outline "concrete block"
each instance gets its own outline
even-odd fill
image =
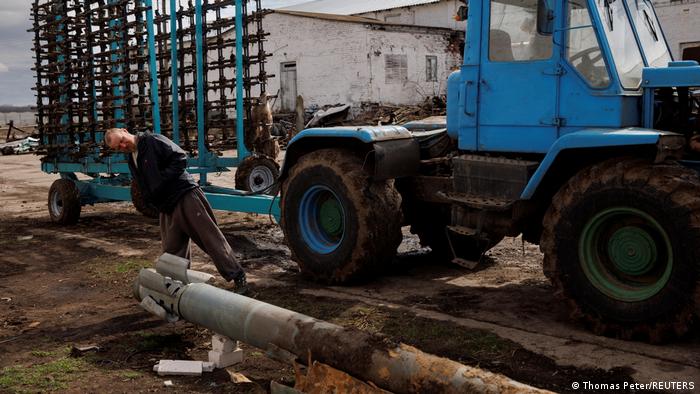
[[[225,352],[209,351],[208,355],[209,357],[209,362],[213,362],[216,368],[223,368],[242,362],[243,358],[243,352],[240,348],[236,350],[231,352]]]
[[[154,366],[154,371],[158,373],[161,376],[169,375],[188,376],[201,376],[203,372],[203,361],[176,360],[162,360]]]
[[[203,372],[213,372],[216,367],[214,363],[210,362],[203,362]]]
[[[239,348],[238,340],[237,342],[227,337],[218,334],[212,335],[212,350],[216,352],[226,353],[234,351]]]

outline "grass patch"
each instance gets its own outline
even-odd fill
[[[518,344],[500,337],[488,331],[475,329],[470,329],[448,322],[437,321],[418,317],[412,314],[389,311],[390,316],[387,317],[381,331],[384,334],[404,343],[414,346],[426,352],[436,354],[462,362],[472,360],[478,360],[482,362],[494,361],[509,358],[514,351],[520,348]]]
[[[55,355],[55,352],[45,351],[37,350],[33,350],[35,351],[31,351],[30,354],[35,357],[43,358],[53,356]]]
[[[48,351],[46,350],[34,350],[29,353],[34,357],[41,358],[56,357],[60,356],[65,357],[69,355],[71,350],[70,346],[66,347],[62,347],[55,350]]]
[[[474,363],[487,363],[511,358],[514,351],[521,348],[518,344],[500,337],[488,331],[468,328],[452,323],[419,317],[410,312],[373,306],[358,302],[309,296],[297,297],[287,297],[287,290],[279,289],[272,293],[262,294],[261,300],[301,313],[346,327],[353,327],[369,333],[385,335],[395,340],[418,348],[423,351],[461,362]]]
[[[115,261],[101,258],[90,259],[87,264],[90,272],[95,278],[102,279],[131,279],[143,268],[153,267],[153,262],[145,259],[132,259]]]
[[[144,375],[140,372],[134,371],[129,370],[131,371],[125,371],[120,374],[121,377],[126,380],[134,380],[139,378],[143,376]]]
[[[0,371],[0,388],[13,393],[18,393],[63,390],[67,388],[69,383],[77,379],[79,373],[86,370],[86,365],[82,360],[65,357],[53,361],[28,367],[22,366],[14,366],[5,368]]]
[[[142,259],[137,259],[135,260],[129,260],[117,264],[114,269],[115,272],[121,274],[133,273],[137,273],[143,268],[151,267],[154,264],[151,261]]]

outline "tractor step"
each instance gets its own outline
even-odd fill
[[[479,230],[468,227],[462,226],[447,226],[448,231],[449,231],[458,235],[474,237],[480,235],[480,231]]]
[[[509,200],[492,197],[486,197],[479,195],[474,195],[465,193],[453,192],[438,192],[439,196],[455,204],[463,205],[471,208],[488,211],[506,211],[511,209],[516,200]]]
[[[476,261],[468,260],[462,258],[456,257],[451,262],[469,270],[473,270],[477,268],[480,262]]]
[[[488,243],[488,234],[474,228],[463,226],[447,226],[447,236],[453,258],[450,262],[473,271],[479,264],[483,254],[479,252],[475,257],[474,251],[468,251],[469,255],[463,255],[463,244],[465,240],[469,239],[473,241],[475,246],[484,243]]]

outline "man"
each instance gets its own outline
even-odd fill
[[[132,134],[125,129],[111,129],[106,132],[104,139],[107,146],[112,149],[129,154],[129,166],[132,176],[136,181],[146,201],[153,204],[160,213],[160,225],[163,251],[190,260],[190,239],[211,257],[219,272],[226,281],[233,281],[236,293],[245,294],[248,290],[245,272],[235,258],[230,246],[217,225],[212,209],[200,187],[186,171],[187,155],[180,147],[164,136],[147,133]]]

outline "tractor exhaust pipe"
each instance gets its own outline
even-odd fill
[[[141,271],[134,287],[135,295],[145,309],[171,322],[182,319],[209,329],[219,334],[265,350],[280,348],[293,354],[301,360],[305,360],[310,355],[313,359],[344,371],[362,380],[369,381],[386,390],[394,392],[494,393],[511,392],[538,393],[545,392],[517,382],[505,377],[422,352],[410,346],[392,343],[386,339],[357,330],[349,329],[243,296],[206,284],[207,274],[187,270],[189,261],[165,254],[159,260],[155,269],[145,269]],[[159,272],[168,272],[169,278]]]

